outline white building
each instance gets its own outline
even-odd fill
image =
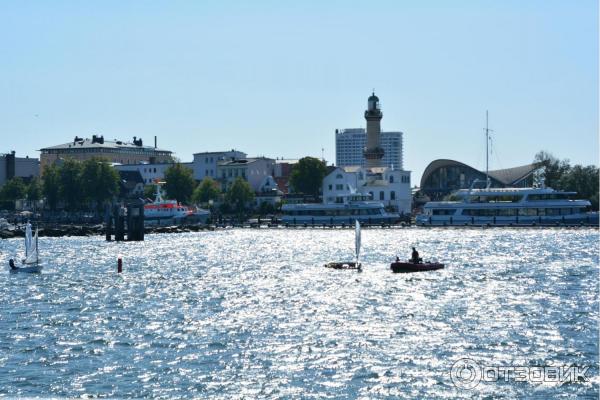
[[[410,171],[398,170],[382,167],[368,169],[364,167],[356,166],[349,167],[338,167],[324,178],[322,190],[324,203],[335,203],[338,196],[346,194],[360,193],[366,195],[370,195],[372,200],[381,201],[385,206],[392,207],[400,213],[408,214],[411,210],[411,204]]]
[[[351,129],[336,130],[336,166],[342,167],[351,166],[365,166],[364,152],[367,140],[367,134],[365,128],[349,128]],[[383,149],[384,153],[381,165],[396,169],[403,169],[403,133],[399,131],[391,132],[380,132],[380,145]]]
[[[247,181],[255,192],[259,192],[265,178],[273,175],[275,163],[275,159],[261,157],[255,158],[247,158],[222,161],[218,162],[217,167],[217,179],[221,184],[222,190],[226,191],[237,178],[240,177]]]
[[[142,177],[144,185],[149,185],[156,181],[164,181],[165,172],[168,168],[174,165],[174,163],[141,163],[139,164],[126,164],[122,165],[118,164],[114,165],[114,168],[118,171],[138,171]],[[193,171],[193,163],[179,163],[182,165]]]
[[[194,153],[193,163],[194,179],[200,181],[206,177],[210,177],[216,180],[218,176],[217,173],[217,166],[218,162],[223,161],[239,159],[244,159],[247,157],[246,153],[232,149],[231,151],[209,152]]]

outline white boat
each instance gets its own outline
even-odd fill
[[[156,183],[156,192],[154,201],[144,205],[144,218],[146,222],[166,220],[178,221],[184,218],[194,214],[194,210],[177,202],[176,200],[167,200],[163,199],[161,191],[160,184]]]
[[[330,262],[324,265],[326,268],[341,269],[356,269],[360,272],[362,268],[362,264],[360,262],[361,238],[361,229],[360,224],[358,220],[355,221],[355,262]]]
[[[549,188],[488,188],[484,189],[462,189],[452,194],[448,201],[429,202],[425,204],[423,213],[416,216],[416,224],[423,226],[451,226],[478,225],[501,226],[528,225],[567,225],[598,224],[599,220],[598,213],[589,211],[591,204],[588,200],[576,199],[577,192],[567,192],[559,191]]]
[[[39,259],[38,242],[38,230],[36,227],[35,236],[32,236],[32,231],[31,224],[27,222],[25,236],[25,257],[22,261],[22,266],[16,266],[13,260],[11,260],[10,271],[15,272],[37,273],[41,272],[43,267]]]
[[[385,223],[396,223],[400,218],[399,214],[386,212],[383,203],[370,200],[370,196],[359,194],[345,194],[347,195],[338,196],[335,203],[322,203],[286,204],[282,206],[283,217],[281,222],[285,224],[295,225],[314,224],[323,225],[330,224],[334,225],[347,224],[351,225],[355,221],[362,223],[376,224]]]
[[[416,224],[423,226],[442,226],[473,225],[502,226],[525,225],[570,225],[593,224],[598,225],[598,213],[589,211],[591,204],[588,200],[576,199],[577,192],[565,192],[543,187],[537,188],[491,188],[491,181],[489,177],[489,141],[488,114],[486,110],[486,189],[474,189],[474,185],[480,181],[474,180],[469,189],[462,189],[453,193],[447,201],[437,201],[425,203],[422,213],[416,216]]]

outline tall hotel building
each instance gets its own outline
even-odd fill
[[[366,167],[365,162],[364,151],[366,146],[367,138],[366,130],[363,128],[352,128],[350,129],[336,130],[335,134],[336,138],[336,166],[340,167],[355,166],[359,166]],[[381,162],[381,166],[401,170],[403,169],[403,149],[402,132],[381,132],[380,137],[380,145],[384,151],[383,158]]]

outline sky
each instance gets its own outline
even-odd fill
[[[0,152],[16,151],[18,156],[39,157],[38,149],[97,134],[112,139],[131,140],[135,135],[151,145],[157,135],[159,147],[173,151],[181,161],[190,161],[196,152],[238,149],[255,156],[298,158],[309,155],[335,162],[335,129],[365,127],[364,111],[373,88],[380,99],[383,113],[382,130],[404,132],[404,169],[413,171],[412,183],[417,185],[427,164],[438,158],[454,159],[478,168],[485,169],[485,113],[489,109],[489,126],[493,131],[490,170],[528,164],[540,149],[581,164],[598,164],[598,2],[590,0],[370,1],[53,1],[1,1],[0,6]]]

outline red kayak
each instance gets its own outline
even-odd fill
[[[444,264],[427,262],[423,263],[401,262],[394,262],[391,264],[391,268],[394,273],[403,273],[425,271],[436,270],[444,268]]]

